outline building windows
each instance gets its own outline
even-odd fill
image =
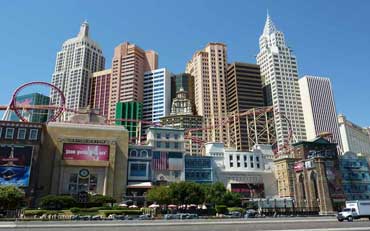
[[[38,129],[30,129],[29,138],[29,140],[37,140],[38,136]]]
[[[26,136],[26,129],[24,128],[19,128],[18,130],[17,139],[22,140],[24,140]]]
[[[6,128],[5,139],[13,139],[14,133],[14,128]]]
[[[179,143],[177,142],[174,143],[174,148],[177,149],[179,149]]]
[[[233,167],[233,156],[231,155],[230,154],[229,159],[230,167]]]
[[[157,135],[156,133],[157,139],[161,139],[161,133],[157,133]]]
[[[87,177],[81,177],[76,173],[71,173],[69,179],[69,183],[68,190],[70,194],[76,194],[79,192],[95,192],[96,194],[97,186],[97,176],[93,174],[91,174]]]
[[[161,148],[161,141],[157,141],[157,145],[156,146],[157,148]]]
[[[170,143],[168,142],[166,142],[165,145],[166,148],[170,148]]]
[[[166,133],[166,139],[170,139],[170,133]]]

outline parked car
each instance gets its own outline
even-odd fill
[[[92,216],[91,219],[92,220],[102,220],[102,216],[98,215],[94,215],[96,216]]]
[[[234,211],[232,212],[231,212],[227,214],[224,215],[225,218],[241,218],[242,216],[242,214],[238,211]]]
[[[151,220],[151,216],[148,214],[144,214],[142,215],[141,215],[137,218],[140,220]]]
[[[257,211],[253,209],[248,209],[250,210],[247,210],[244,216],[244,218],[252,218],[256,216],[257,215]]]

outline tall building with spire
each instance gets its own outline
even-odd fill
[[[211,42],[204,49],[195,53],[192,58],[187,64],[186,69],[186,73],[187,73],[194,77],[194,90],[195,106],[197,114],[203,117],[207,127],[212,127],[212,129],[204,131],[204,137],[206,141],[219,142],[227,142],[227,130],[223,124],[223,120],[227,113],[226,98],[227,54],[227,48],[225,44]]]
[[[279,31],[276,27],[268,13],[263,32],[259,39],[259,44],[260,50],[257,56],[257,64],[260,65],[262,79],[265,89],[272,89],[267,95],[270,95],[272,103],[274,109],[274,113],[276,133],[278,147],[281,147],[287,140],[291,132],[293,132],[293,140],[305,140],[306,138],[305,126],[298,80],[297,61],[292,51],[288,46],[285,40],[283,32]]]
[[[69,39],[63,43],[62,50],[57,53],[55,68],[52,78],[52,83],[61,90],[63,91],[66,101],[65,108],[77,110],[87,106],[89,99],[89,78],[92,73],[103,70],[105,66],[105,59],[103,55],[102,50],[98,44],[89,37],[89,25],[86,20],[81,26],[77,37]],[[50,97],[50,104],[56,104],[60,102],[60,95],[52,89]],[[71,111],[63,114],[61,120],[66,121],[71,115]]]

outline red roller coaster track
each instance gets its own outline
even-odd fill
[[[72,112],[80,114],[86,113],[84,110],[84,112],[73,109],[65,108],[65,97],[63,93],[60,89],[53,85],[49,83],[45,82],[29,82],[18,87],[14,92],[11,100],[9,105],[0,105],[0,110],[14,111],[17,116],[24,122],[28,122],[28,120],[21,115],[20,111],[25,110],[48,110],[54,112],[47,122],[54,121],[64,112]],[[49,87],[57,92],[60,96],[60,101],[58,105],[27,105],[17,104],[16,99],[19,93],[25,88],[32,85],[41,85]],[[185,139],[191,140],[193,142],[203,145],[206,141],[196,136],[192,136],[192,132],[201,131],[207,131],[216,129],[220,129],[229,123],[236,120],[239,122],[241,121],[241,117],[249,116],[255,113],[254,115],[259,114],[273,112],[273,107],[261,107],[226,116],[222,118],[220,123],[212,126],[205,125],[204,127],[187,129],[185,131]],[[107,120],[106,123],[111,124],[117,121],[124,122],[133,122],[147,125],[156,126],[161,126],[161,124],[149,121],[138,120],[128,119],[121,119],[117,120]],[[289,146],[293,136],[293,133],[290,122],[283,114],[280,114],[283,119],[288,123],[289,129],[288,137],[283,146],[278,149],[290,147]]]

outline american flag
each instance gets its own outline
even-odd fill
[[[168,153],[166,152],[153,152],[152,161],[152,165],[154,170],[167,170],[168,168]]]

